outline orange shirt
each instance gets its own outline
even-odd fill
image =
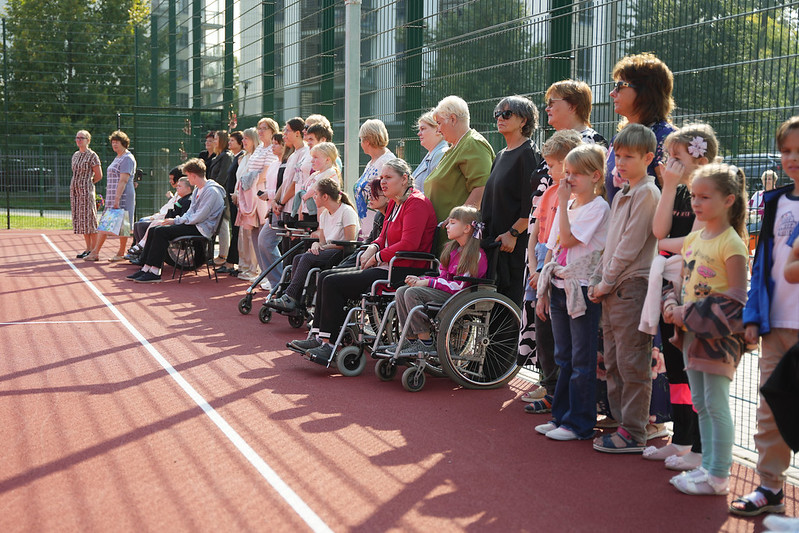
[[[554,182],[542,195],[537,206],[533,212],[533,217],[539,221],[539,227],[538,242],[542,244],[546,244],[548,240],[550,232],[555,221],[558,204],[557,192],[559,187],[559,182]]]

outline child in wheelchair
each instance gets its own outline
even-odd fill
[[[359,223],[357,214],[348,197],[340,188],[337,179],[326,177],[321,179],[315,184],[313,197],[319,213],[318,241],[312,243],[308,252],[294,256],[292,263],[291,280],[282,296],[272,301],[269,306],[285,310],[292,310],[296,308],[304,287],[308,272],[313,268],[328,268],[338,263],[342,258],[344,246],[334,241],[355,241],[359,231]]]
[[[481,278],[486,275],[488,264],[485,252],[480,248],[480,213],[476,208],[469,206],[460,206],[452,209],[446,222],[446,230],[449,241],[444,247],[440,260],[440,271],[438,277],[408,275],[405,280],[406,284],[398,289],[395,296],[397,316],[402,326],[410,319],[409,331],[399,355],[412,357],[421,354],[435,355],[435,347],[431,334],[429,320],[421,313],[414,313],[409,317],[410,312],[414,307],[425,304],[442,304],[454,294],[471,284],[456,277],[474,277]],[[379,351],[392,353],[396,352],[396,346],[389,346]]]

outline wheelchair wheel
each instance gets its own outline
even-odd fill
[[[305,321],[304,316],[300,315],[289,315],[288,318],[289,325],[293,328],[297,329],[302,327]]]
[[[520,368],[517,363],[518,342],[520,323],[520,313],[516,305],[507,297],[493,291],[478,290],[458,294],[445,304],[439,313],[439,332],[437,340],[437,352],[443,371],[454,381],[464,387],[474,389],[496,388],[505,385],[517,374]]]
[[[348,347],[356,345],[358,341],[358,328],[353,326],[349,326],[345,331],[341,342],[341,346]]]
[[[259,312],[259,319],[262,323],[267,324],[271,321],[272,317],[272,312],[269,308],[265,307],[262,307]]]
[[[347,377],[352,377],[360,375],[363,371],[366,365],[366,358],[361,350],[356,346],[348,346],[339,350],[336,356],[336,364],[338,369],[341,374]]]
[[[375,366],[375,373],[378,378],[382,381],[391,381],[395,376],[397,372],[397,366],[387,359],[380,359]]]
[[[408,367],[403,373],[401,379],[403,387],[410,392],[418,392],[424,387],[426,378],[424,373],[415,367]]]
[[[247,295],[240,300],[238,304],[238,309],[241,314],[246,315],[250,313],[252,309],[252,295]]]

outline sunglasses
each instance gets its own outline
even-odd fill
[[[505,110],[503,111],[496,111],[494,112],[494,116],[495,120],[499,119],[501,116],[504,120],[508,120],[514,113],[510,110]]]
[[[618,80],[612,85],[614,89],[616,92],[620,92],[620,90],[627,87],[635,89],[637,87],[636,86],[628,82],[622,80]]]

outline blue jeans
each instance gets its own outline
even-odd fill
[[[278,245],[281,239],[271,228],[267,222],[260,229],[257,239],[256,253],[262,271],[268,269],[273,263],[279,259],[281,255],[278,249]],[[283,263],[279,264],[268,274],[267,279],[273,288],[278,286],[283,269]]]
[[[550,317],[555,344],[555,361],[559,368],[559,373],[552,406],[553,422],[558,426],[563,426],[571,430],[581,439],[587,439],[593,437],[596,420],[596,375],[599,325],[601,313],[601,305],[588,300],[586,287],[581,287],[587,306],[585,314],[577,318],[571,318],[567,311],[565,290],[552,286],[550,294]]]

